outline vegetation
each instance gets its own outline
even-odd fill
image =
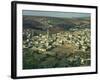
[[[89,27],[90,22],[89,20],[85,20],[89,18],[84,19],[80,19],[80,20],[79,24],[78,21],[76,26],[76,21],[74,24],[73,21],[75,19],[66,19],[52,18],[36,17],[32,17],[30,18],[25,16],[23,19],[23,21],[28,20],[26,19],[39,23],[39,25],[35,24],[33,25],[34,22],[25,24],[24,23],[23,36],[23,69],[30,69],[47,68],[65,67],[75,67],[84,66],[88,66],[91,64],[91,60],[90,50],[91,52],[90,45],[90,33],[91,35],[90,29],[90,25]],[[30,28],[29,26],[28,28],[29,24],[31,24]],[[81,24],[82,22],[82,26]],[[37,26],[37,30],[36,28]],[[56,32],[55,30],[56,28]],[[77,22],[77,19],[76,20]],[[69,22],[70,21],[72,22]]]

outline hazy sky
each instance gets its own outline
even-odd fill
[[[27,10],[23,10],[22,13],[24,15],[37,16],[41,16],[54,17],[58,17],[65,18],[69,18],[82,17],[90,17],[90,13],[82,13],[68,12],[58,12],[54,11],[56,12],[52,11],[41,11]]]

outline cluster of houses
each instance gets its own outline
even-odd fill
[[[31,30],[32,31],[28,30],[24,31],[24,33],[22,34],[26,35],[26,39],[24,40],[23,41],[23,48],[30,48],[34,50],[35,51],[45,52],[49,50],[51,50],[56,47],[64,45],[73,44],[76,48],[77,50],[86,51],[90,50],[90,38],[91,38],[90,34],[91,34],[89,29],[81,29],[83,30],[70,31],[66,31],[60,32],[53,34],[49,34],[49,32],[48,32],[45,34],[40,33],[40,34],[34,36],[34,32]]]

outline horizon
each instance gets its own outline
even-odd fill
[[[65,12],[51,11],[43,11],[29,10],[23,10],[22,13],[22,15],[27,16],[41,16],[52,17],[65,18],[77,18],[90,17],[90,13],[85,13],[71,12]]]

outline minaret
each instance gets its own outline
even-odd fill
[[[50,24],[50,21],[45,20],[45,25],[47,29],[47,30],[46,34],[47,32],[46,38],[47,36],[47,41],[46,45],[48,48],[49,44],[49,28],[53,26]]]
[[[49,36],[49,29],[47,27],[47,41],[46,45],[48,48],[49,42],[48,43]]]

